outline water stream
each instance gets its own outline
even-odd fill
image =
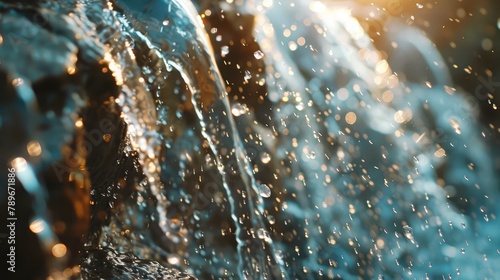
[[[401,47],[379,51],[345,3],[312,1],[211,1],[155,0],[71,1],[45,2],[34,8],[14,6],[8,0],[0,6],[25,17],[35,12],[43,21],[26,20],[61,41],[66,47],[60,50],[60,67],[65,74],[90,82],[70,84],[77,94],[64,102],[62,114],[51,114],[41,108],[34,108],[30,120],[47,118],[47,122],[67,122],[58,144],[47,132],[25,136],[40,145],[44,161],[19,153],[9,156],[26,191],[36,197],[30,230],[38,236],[46,253],[52,256],[59,239],[43,197],[47,197],[44,168],[65,155],[56,148],[71,144],[79,133],[88,138],[103,121],[111,120],[117,130],[98,135],[99,143],[76,155],[78,168],[60,178],[89,187],[89,226],[84,235],[80,266],[73,275],[87,279],[335,279],[434,279],[475,276],[492,280],[498,269],[493,265],[499,257],[495,236],[498,190],[498,180],[494,164],[482,139],[486,137],[464,92],[453,87],[443,59],[422,32],[395,19],[387,24],[393,31],[386,40]],[[421,82],[417,72],[399,70],[399,65],[412,63],[413,56],[404,54],[409,48],[426,59],[428,81]],[[35,85],[43,74],[19,67],[0,50],[0,60],[6,69]],[[64,279],[64,259],[51,258],[46,268],[54,279]],[[26,104],[35,103],[40,93],[19,87],[15,94]],[[400,58],[392,70],[391,56]],[[6,24],[4,30],[17,27]]]

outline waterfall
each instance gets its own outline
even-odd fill
[[[351,12],[361,6],[335,1],[209,1],[149,0],[77,1],[42,1],[32,6],[0,1],[0,86],[7,96],[1,100],[0,131],[7,136],[2,147],[2,161],[12,169],[26,193],[15,199],[33,201],[20,212],[29,219],[24,231],[35,235],[45,256],[42,270],[58,280],[71,277],[117,279],[374,279],[439,278],[456,276],[490,278],[498,271],[494,264],[498,258],[497,223],[498,174],[483,138],[487,137],[465,92],[453,85],[444,59],[426,36],[416,28],[393,19],[383,43],[393,49],[379,49]],[[426,66],[424,74],[411,66],[417,59]],[[21,65],[11,53],[23,58]]]

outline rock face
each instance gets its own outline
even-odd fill
[[[139,167],[137,154],[130,151],[126,124],[121,116],[121,108],[116,106],[115,99],[121,91],[116,69],[111,69],[106,38],[95,32],[105,29],[101,19],[101,26],[87,18],[104,9],[103,3],[91,3],[83,4],[70,1],[61,2],[15,3],[0,2],[1,16],[0,36],[1,108],[1,133],[6,136],[1,141],[2,180],[7,181],[6,167],[14,165],[18,170],[18,190],[16,194],[16,216],[19,220],[16,230],[18,243],[16,260],[18,268],[15,275],[19,279],[44,279],[48,275],[57,278],[75,277],[80,274],[89,279],[99,278],[142,277],[146,274],[156,279],[187,279],[174,269],[166,270],[156,262],[151,262],[151,274],[147,271],[148,261],[136,261],[133,257],[113,253],[111,249],[100,251],[91,248],[99,246],[99,235],[114,214],[114,207],[132,192],[136,182],[145,178]],[[60,255],[54,251],[60,243],[64,245],[64,254]],[[7,208],[6,192],[1,192],[2,207]],[[85,265],[88,258],[92,258],[89,266]],[[106,25],[113,25],[110,20]]]
[[[457,276],[494,279],[500,241],[495,238],[498,227],[498,173],[486,142],[499,136],[493,131],[483,129],[476,121],[477,113],[465,94],[453,88],[440,55],[417,29],[396,23],[377,46],[388,46],[397,41],[401,48],[383,52],[376,49],[357,21],[343,10],[301,0],[291,6],[267,1],[257,5],[243,1],[195,1],[196,7],[186,1],[0,1],[0,157],[2,182],[7,182],[9,168],[16,168],[16,279],[74,278],[95,279],[307,279],[439,278]],[[429,43],[425,57],[414,67],[415,59],[423,53],[411,41]],[[8,209],[8,191],[0,192],[1,209]],[[9,213],[1,210],[0,219],[7,220]],[[7,251],[6,242],[1,243],[3,253]]]

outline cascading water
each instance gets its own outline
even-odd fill
[[[206,156],[212,156],[219,171],[231,209],[231,214],[235,227],[235,232],[238,251],[238,275],[242,278],[248,277],[255,279],[262,277],[280,278],[285,272],[281,269],[274,253],[272,241],[268,238],[255,238],[255,233],[265,228],[262,218],[262,200],[258,193],[257,186],[240,140],[230,114],[229,106],[222,80],[213,59],[213,55],[199,19],[193,7],[183,2],[172,1],[167,4],[161,2],[152,2],[145,6],[134,1],[118,1],[117,5],[123,5],[131,15],[148,9],[152,10],[142,14],[148,18],[145,23],[132,20],[131,24],[138,23],[137,27],[130,29],[129,33],[135,44],[143,44],[148,50],[155,50],[155,64],[149,78],[154,79],[159,69],[166,70],[164,79],[169,80],[169,72],[177,71],[186,87],[181,93],[185,97],[191,95],[191,99],[184,102],[191,102],[196,117],[200,132],[210,149]],[[146,25],[149,20],[155,20],[164,26],[154,35],[140,27]],[[166,104],[178,98],[169,94],[165,96],[157,96],[157,101]],[[170,118],[160,119],[159,122],[171,123]],[[138,112],[151,108],[152,104],[148,107],[138,108]],[[175,103],[168,105],[167,112],[171,108],[175,108]],[[132,115],[130,119],[140,119],[141,116]],[[161,50],[160,46],[170,46],[167,50]],[[150,125],[151,134],[157,130]],[[173,139],[164,138],[166,144]],[[278,269],[270,270],[275,264]],[[165,110],[160,105],[156,109]],[[146,64],[143,69],[149,66],[146,58]],[[160,205],[160,209],[167,208]]]
[[[390,49],[378,50],[345,3],[300,0],[288,3],[273,1],[203,1],[161,0],[69,1],[43,1],[32,5],[1,1],[0,52],[1,87],[7,94],[1,101],[0,130],[9,135],[2,144],[2,162],[16,169],[16,175],[26,192],[16,200],[36,198],[24,208],[26,238],[39,240],[44,262],[37,274],[54,278],[115,279],[329,279],[437,279],[463,276],[494,279],[499,242],[495,238],[498,190],[496,167],[481,139],[488,136],[472,117],[474,112],[461,91],[452,86],[443,58],[419,31],[395,20],[387,24],[391,31],[385,40]],[[424,74],[402,67],[415,59],[407,54],[423,56]],[[20,115],[21,127],[15,129],[15,116]],[[26,60],[20,65],[11,52]],[[30,43],[12,38],[31,39]]]

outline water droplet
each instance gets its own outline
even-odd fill
[[[27,150],[30,155],[36,157],[34,156],[38,156],[42,153],[42,149],[41,146],[39,142],[35,140],[33,140],[29,142],[27,146]]]
[[[28,165],[27,161],[23,158],[21,157],[20,157],[13,159],[11,162],[11,166],[18,172],[22,172],[27,169]]]
[[[465,223],[460,224],[462,225],[462,228],[465,228],[466,227]]]
[[[229,47],[227,46],[222,46],[221,49],[221,56],[224,57],[229,53]]]
[[[274,225],[276,221],[275,220],[274,216],[270,215],[269,216],[268,214],[267,219],[269,223],[269,224]]]
[[[201,219],[201,215],[200,211],[195,210],[194,212],[193,210],[193,218],[197,221],[199,221]]]
[[[465,249],[463,248],[461,248],[461,253],[464,254],[465,254]]]
[[[261,228],[257,230],[257,234],[258,238],[263,239],[268,239],[270,238],[269,234],[265,229]]]
[[[176,117],[180,119],[181,119],[183,115],[183,111],[181,110],[177,110],[176,113]]]
[[[265,184],[261,184],[259,187],[259,192],[261,196],[265,198],[269,198],[271,195],[271,189]]]
[[[403,227],[403,233],[406,238],[413,242],[414,241],[413,230],[410,226],[406,225],[404,226]]]
[[[40,219],[36,219],[31,223],[29,227],[32,232],[35,233],[39,233],[43,231],[46,227],[46,222]]]
[[[284,256],[283,253],[283,251],[278,249],[275,252],[274,257],[275,255],[275,257],[278,261],[282,261]]]
[[[450,118],[450,124],[457,134],[461,134],[461,129],[459,124],[454,118]]]
[[[299,103],[295,106],[297,109],[297,110],[302,111],[304,108],[304,104],[301,102]]]
[[[67,251],[67,247],[63,244],[62,243],[58,243],[52,247],[52,253],[56,258],[60,258],[66,255]]]
[[[351,125],[355,123],[356,123],[357,119],[357,115],[353,112],[350,112],[346,114],[345,119],[347,123]]]
[[[247,70],[246,69],[245,74],[244,78],[246,82],[247,81],[251,79],[252,77],[251,73],[249,73],[251,72]]]
[[[212,162],[211,156],[208,154],[205,156],[205,163],[208,165],[210,165]]]
[[[262,59],[264,57],[264,53],[260,50],[254,52],[254,57],[257,59]]]
[[[311,151],[308,155],[309,158],[311,159],[315,159],[316,157],[316,153],[313,151]]]
[[[418,9],[422,9],[424,6],[422,4],[418,3],[416,5]]]
[[[232,114],[236,117],[238,117],[246,113],[246,107],[243,105],[239,103],[237,103],[233,105],[231,110]]]
[[[167,260],[169,264],[174,265],[178,265],[180,262],[181,261],[179,257],[171,256],[172,257],[168,257]]]
[[[266,164],[270,162],[271,161],[271,157],[267,152],[263,152],[261,155],[261,159],[262,163]]]
[[[197,239],[200,239],[204,237],[204,232],[202,231],[197,231],[194,233],[194,237]]]

